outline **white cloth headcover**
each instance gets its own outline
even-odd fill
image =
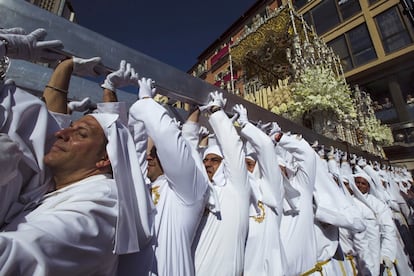
[[[117,186],[119,207],[114,250],[114,254],[125,254],[137,252],[145,246],[152,234],[152,213],[154,208],[150,199],[149,192],[145,186],[136,154],[134,142],[132,137],[127,127],[122,124],[118,119],[120,115],[105,113],[98,113],[87,115],[94,117],[99,123],[103,129],[108,142],[106,148],[111,164],[113,172],[113,176]]]
[[[377,217],[376,209],[372,207],[366,199],[367,195],[362,194],[362,193],[358,188],[355,183],[355,178],[357,177],[361,177],[368,181],[369,185],[370,185],[370,189],[369,193],[372,194],[372,190],[374,186],[374,184],[368,174],[363,171],[359,166],[356,166],[356,168],[357,172],[351,176],[354,176],[348,180],[351,188],[353,191],[355,196],[369,208],[373,211],[373,212]]]

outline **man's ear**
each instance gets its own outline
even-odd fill
[[[105,152],[105,155],[97,162],[96,163],[96,167],[100,169],[104,169],[106,167],[111,165],[111,163],[107,154]]]

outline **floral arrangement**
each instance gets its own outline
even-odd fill
[[[394,141],[392,132],[389,126],[381,124],[381,121],[375,118],[375,116],[370,116],[372,117],[365,118],[364,122],[361,124],[364,131],[368,138],[380,145],[384,146],[388,146],[393,144]]]
[[[280,115],[286,114],[288,110],[288,107],[293,104],[293,100],[291,90],[289,83],[289,78],[287,78],[283,80],[278,80],[278,84],[270,90],[267,90],[268,109],[277,114]]]
[[[308,112],[319,110],[320,111],[324,110],[334,112],[341,121],[348,115],[351,118],[356,118],[356,113],[353,101],[351,97],[351,90],[345,82],[337,78],[331,68],[319,65],[305,70],[300,73],[297,79],[292,85],[292,103],[288,106],[288,110],[292,115],[292,116],[297,118]]]

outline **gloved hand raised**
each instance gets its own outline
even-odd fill
[[[182,129],[182,125],[181,121],[177,120],[174,116],[174,118],[172,118],[172,122],[177,126],[177,128],[181,130]]]
[[[156,92],[156,88],[154,87],[154,83],[155,83],[151,78],[145,79],[147,78],[143,78],[139,80],[138,79],[139,89],[139,94],[138,92],[139,99],[148,98],[153,98]]]
[[[210,100],[208,104],[203,106],[200,106],[200,111],[206,111],[207,109],[209,112],[212,107],[217,107],[222,108],[226,105],[227,99],[223,98],[223,94],[218,92],[219,91],[213,91],[215,92],[210,92],[209,96]]]
[[[89,106],[91,103],[91,102],[89,97],[87,97],[80,101],[72,101],[68,103],[68,109],[72,112],[74,111],[83,112],[87,111]]]
[[[270,130],[268,135],[272,140],[275,143],[279,141],[277,140],[281,138],[275,137],[278,135],[276,134],[281,134],[282,132],[280,127],[276,122],[272,122]]]
[[[362,168],[366,166],[367,165],[366,160],[362,157],[360,157],[357,162],[357,165]]]
[[[247,110],[244,106],[240,104],[236,104],[233,108],[234,111],[238,114],[238,118],[237,120],[240,126],[243,127],[249,122],[247,115]]]
[[[99,74],[95,69],[97,65],[101,62],[101,58],[99,57],[94,57],[89,59],[85,59],[77,57],[72,57],[73,63],[73,74],[75,74],[79,76],[98,76]]]
[[[15,34],[26,35],[27,33],[23,28],[19,27],[13,27],[15,28],[1,29],[0,30],[0,34]]]
[[[260,121],[258,121],[256,125],[256,127],[257,127],[263,131],[263,132],[267,134],[269,131],[272,124],[272,122],[264,123],[263,123]]]
[[[198,132],[199,138],[200,140],[210,135],[210,133],[206,127],[202,126],[201,126],[199,130],[199,134]]]
[[[47,33],[45,29],[37,29],[29,34],[24,34],[16,33],[18,34],[8,33],[0,33],[0,40],[4,40],[7,42],[6,49],[7,49],[6,54],[9,58],[21,59],[31,61],[37,61],[47,63],[56,61],[65,58],[65,56],[53,51],[54,50],[63,49],[63,43],[59,40],[43,41]]]
[[[100,87],[105,88],[114,92],[116,92],[116,88],[124,87],[130,85],[135,85],[136,87],[138,80],[139,82],[138,73],[136,73],[134,68],[132,68],[130,63],[128,63],[124,60],[120,61],[120,66],[118,70],[107,75],[107,76],[104,82]]]

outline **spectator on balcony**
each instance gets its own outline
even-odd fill
[[[409,104],[414,104],[414,99],[411,94],[408,94],[406,98],[406,103]]]
[[[383,102],[382,106],[384,109],[389,109],[393,107],[393,104],[388,97],[385,97],[384,100],[384,104]]]
[[[379,104],[378,101],[374,101],[373,104],[373,108],[375,112],[378,111],[382,110],[383,109],[382,105]]]

